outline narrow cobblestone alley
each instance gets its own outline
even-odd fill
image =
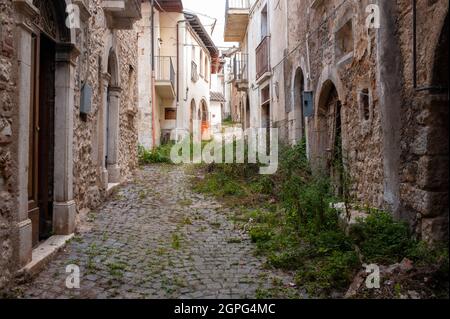
[[[241,230],[235,228],[229,217],[230,213],[214,200],[193,193],[188,187],[189,179],[183,166],[148,166],[137,172],[135,181],[121,188],[95,212],[90,213],[82,228],[90,227],[78,235],[50,263],[46,269],[33,280],[19,288],[19,293],[25,298],[206,298],[255,298],[262,291],[283,287],[282,291],[295,296],[295,289],[288,288],[290,280],[288,275],[263,269],[263,260],[255,257],[253,244]],[[70,263],[80,266],[81,276],[80,289],[67,289],[65,283],[67,277],[66,268]]]

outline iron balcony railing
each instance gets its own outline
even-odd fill
[[[159,81],[170,81],[171,84],[174,89],[175,87],[176,76],[173,64],[173,57],[167,56],[157,56],[155,57],[156,69],[156,80]]]
[[[237,53],[233,59],[233,76],[235,81],[244,81],[248,80],[248,54],[241,53]]]
[[[256,50],[256,70],[257,74],[256,76],[257,80],[261,78],[265,73],[270,72],[270,37],[266,36],[259,45]]]

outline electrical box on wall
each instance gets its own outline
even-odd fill
[[[82,86],[81,91],[80,111],[81,114],[86,115],[90,114],[92,110],[92,87],[88,84],[87,83]]]
[[[303,109],[303,116],[306,117],[313,117],[314,115],[314,109],[313,92],[311,91],[306,91],[302,93]]]

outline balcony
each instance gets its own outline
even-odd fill
[[[250,0],[226,0],[226,8],[225,15],[226,13],[225,30],[224,37],[226,42],[241,42],[244,38],[246,33],[247,27],[249,20],[250,4]]]
[[[247,90],[248,88],[248,54],[240,53],[238,53],[234,56],[233,61],[233,66],[232,79],[235,83],[238,90]]]
[[[175,86],[176,76],[173,64],[173,58],[168,56],[155,56],[156,75],[156,81],[155,85],[156,89],[156,93],[163,99],[174,100],[176,96],[175,90]]]
[[[141,0],[103,0],[101,5],[105,13],[108,28],[113,29],[121,29],[128,30],[133,28],[133,24],[142,17],[141,14]]]
[[[271,75],[270,58],[270,37],[266,36],[261,42],[259,46],[257,47],[256,52],[256,78],[257,82],[261,83],[262,82]]]

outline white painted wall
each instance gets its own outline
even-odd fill
[[[213,132],[220,132],[221,128],[222,120],[222,103],[213,101],[212,100],[210,104],[211,118],[211,124]]]
[[[211,120],[210,99],[211,75],[211,58],[209,52],[193,30],[189,27],[187,23],[183,23],[183,28],[180,28],[183,46],[183,67],[180,79],[180,106],[178,114],[179,117],[178,126],[179,131],[186,134],[190,132],[190,128],[191,110],[190,112],[191,101],[194,100],[196,107],[196,114],[195,119],[198,119],[198,112],[201,106],[201,102],[204,100],[208,107],[208,119]],[[191,77],[192,67],[192,60],[197,64],[197,69],[199,73],[199,77],[197,82],[192,81]],[[207,62],[207,67],[205,70],[205,59]],[[202,61],[199,59],[203,57]]]

